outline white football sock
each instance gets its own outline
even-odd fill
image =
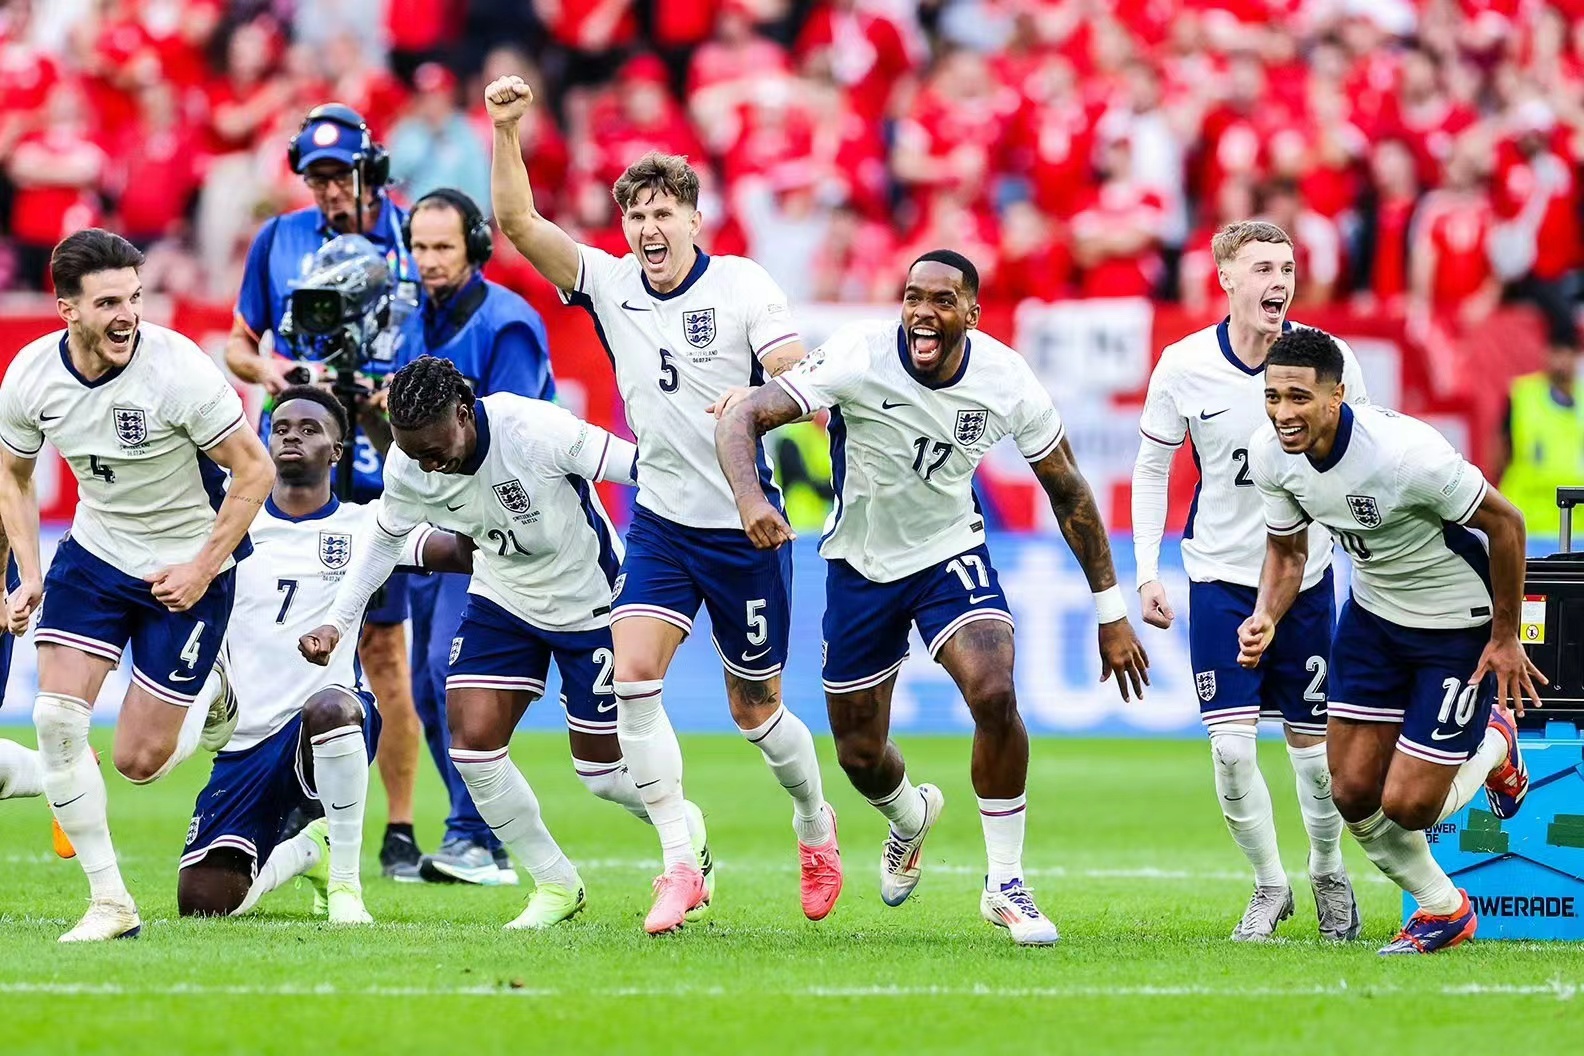
[[[1414,897],[1421,909],[1431,914],[1444,915],[1455,912],[1461,906],[1461,897],[1452,881],[1434,859],[1423,831],[1405,829],[1388,819],[1382,810],[1378,810],[1370,817],[1358,823],[1349,822],[1348,827],[1370,860],[1402,889]]]
[[[1270,794],[1257,762],[1256,746],[1257,730],[1254,725],[1218,725],[1210,731],[1216,790],[1229,831],[1254,868],[1256,885],[1263,887],[1286,887],[1287,879],[1280,861]]]
[[[78,698],[41,692],[36,697],[33,715],[37,732],[44,790],[59,824],[77,852],[77,859],[88,878],[93,898],[131,903],[131,897],[120,874],[108,826],[106,786],[88,744],[91,706]]]
[[[1026,819],[1026,794],[1008,799],[990,799],[979,797],[978,801],[988,858],[987,889],[994,891],[1009,881],[1022,879],[1023,870],[1021,857],[1024,843]]]
[[[611,762],[598,762],[583,760],[573,757],[574,770],[583,784],[596,797],[619,805],[647,824],[650,819],[642,798],[628,769],[622,760]]]
[[[1474,755],[1460,766],[1448,791],[1438,822],[1445,821],[1469,803],[1484,785],[1491,772],[1507,759],[1508,747],[1505,737],[1494,727],[1487,727],[1483,738]]]
[[[742,731],[743,735],[760,749],[769,768],[794,801],[794,828],[800,843],[810,846],[824,845],[835,836],[830,817],[825,810],[821,776],[812,735],[806,725],[783,704],[760,726]]]
[[[538,885],[553,883],[575,889],[579,882],[576,870],[544,824],[538,801],[529,784],[510,758],[508,747],[485,752],[451,748],[450,756],[468,788],[479,814],[501,841],[524,866]]]
[[[680,746],[662,703],[663,680],[633,682],[616,681],[614,687],[618,701],[617,730],[624,758],[661,844],[664,870],[678,863],[697,865],[687,825],[682,779],[683,765]]]
[[[1311,877],[1335,874],[1344,870],[1340,849],[1340,835],[1343,822],[1332,800],[1326,743],[1321,743],[1299,749],[1288,744],[1288,752],[1296,777],[1298,802],[1310,843],[1308,872]]]
[[[43,771],[39,753],[35,750],[10,740],[0,739],[0,799],[32,797],[43,795]]]
[[[208,707],[199,701],[211,699],[201,694],[198,699],[186,708],[178,734],[176,743],[169,757],[152,775],[142,780],[127,778],[131,783],[141,785],[151,784],[165,777],[178,765],[193,755],[199,744],[208,715]]]
[[[904,773],[900,784],[890,793],[878,799],[867,800],[890,822],[890,829],[898,836],[904,839],[913,839],[923,827],[926,817],[926,807],[923,797]]]
[[[240,904],[230,915],[238,916],[249,912],[263,896],[317,865],[322,852],[320,842],[302,831],[291,838],[277,845],[262,868],[258,872]]]
[[[329,857],[329,879],[331,883],[360,884],[360,860],[369,775],[369,763],[363,728],[358,725],[346,725],[311,738],[315,785],[328,822]]]

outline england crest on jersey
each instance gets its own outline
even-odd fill
[[[1360,525],[1366,528],[1378,528],[1382,522],[1382,517],[1376,499],[1370,496],[1348,494],[1346,498],[1351,512]]]
[[[509,481],[493,485],[493,489],[502,505],[507,511],[513,514],[526,514],[530,508],[530,499],[525,489],[518,479],[515,478]]]
[[[148,439],[148,433],[145,413],[142,409],[119,407],[114,407],[112,411],[116,435],[122,446],[133,447],[141,445]]]
[[[967,446],[975,443],[982,438],[986,430],[988,419],[988,412],[982,408],[972,410],[959,410],[956,417],[955,438],[959,444]]]
[[[715,312],[714,308],[684,312],[683,323],[686,340],[695,347],[702,348],[709,346],[715,338],[716,333]]]
[[[340,570],[348,565],[352,553],[352,536],[348,533],[337,533],[320,531],[319,536],[319,558],[325,567],[332,570]]]
[[[1195,673],[1195,686],[1200,700],[1208,702],[1216,696],[1216,675],[1213,670]]]

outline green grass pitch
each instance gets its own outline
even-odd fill
[[[401,886],[377,878],[378,815],[368,820],[366,902],[380,924],[367,930],[337,930],[309,919],[310,893],[289,886],[267,898],[249,920],[174,920],[175,865],[193,799],[207,768],[197,759],[157,786],[135,788],[108,771],[113,832],[146,926],[139,940],[89,948],[62,948],[54,940],[85,908],[86,884],[77,866],[53,857],[43,800],[0,802],[0,1053],[438,1053],[1062,1052],[1111,1053],[1575,1051],[1584,1028],[1584,950],[1564,944],[1475,942],[1438,957],[1381,959],[1374,952],[1397,928],[1399,899],[1344,837],[1366,920],[1366,941],[1339,948],[1317,939],[1290,769],[1279,742],[1261,745],[1299,908],[1271,946],[1235,946],[1226,939],[1249,893],[1248,871],[1217,816],[1206,747],[1198,741],[1039,740],[1034,743],[1026,868],[1042,905],[1063,931],[1057,948],[1020,950],[976,913],[984,856],[963,738],[904,739],[912,777],[942,785],[947,809],[928,845],[925,876],[912,901],[890,910],[878,898],[876,871],[883,821],[850,790],[823,741],[828,796],[839,811],[848,885],[832,918],[815,925],[800,917],[789,805],[754,751],[735,736],[684,737],[689,793],[706,811],[720,872],[716,907],[709,922],[654,940],[640,931],[659,854],[650,829],[586,793],[571,774],[563,737],[519,735],[514,754],[537,789],[550,823],[590,886],[586,914],[549,934],[502,933],[525,891]],[[440,824],[438,782],[427,772],[420,786],[420,839],[432,846]]]

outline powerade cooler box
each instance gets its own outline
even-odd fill
[[[1548,680],[1539,688],[1546,706],[1519,718],[1520,745],[1530,776],[1530,791],[1517,817],[1503,821],[1491,814],[1482,793],[1450,820],[1427,830],[1432,853],[1458,886],[1467,890],[1479,919],[1476,939],[1584,939],[1584,555],[1571,551],[1571,514],[1575,505],[1584,504],[1584,488],[1559,488],[1557,501],[1562,511],[1561,553],[1528,561],[1520,633],[1529,655]],[[1404,917],[1415,909],[1411,898],[1404,897]]]

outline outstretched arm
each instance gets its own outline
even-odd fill
[[[0,524],[17,561],[20,579],[19,589],[6,597],[7,628],[16,635],[24,634],[34,610],[42,597],[42,572],[39,551],[39,510],[33,475],[36,459],[20,457],[7,448],[0,448]]]
[[[1090,488],[1079,469],[1068,441],[1063,438],[1050,452],[1031,465],[1050,502],[1064,538],[1084,572],[1095,599],[1100,626],[1099,643],[1103,682],[1115,674],[1123,701],[1129,700],[1129,681],[1135,694],[1141,697],[1148,679],[1148,658],[1127,619],[1125,604],[1118,588],[1107,531]]]
[[[560,290],[575,289],[579,277],[580,257],[576,242],[555,224],[537,212],[522,152],[518,123],[534,99],[530,86],[519,76],[505,76],[492,81],[484,90],[486,105],[494,127],[493,156],[491,175],[492,206],[502,231],[537,270]]]
[[[1465,524],[1486,534],[1489,544],[1493,617],[1490,626],[1490,637],[1470,682],[1477,683],[1490,671],[1497,675],[1497,702],[1504,705],[1510,700],[1518,715],[1524,715],[1526,696],[1537,708],[1542,705],[1534,680],[1547,681],[1520,645],[1519,625],[1526,561],[1526,527],[1521,512],[1494,488],[1487,488],[1477,508]]]
[[[1276,626],[1291,608],[1300,592],[1308,555],[1307,525],[1288,535],[1268,534],[1266,558],[1264,562],[1254,611],[1238,630],[1240,650],[1237,663],[1248,668],[1255,667],[1273,639]]]
[[[715,434],[718,461],[733,492],[746,533],[758,549],[773,549],[797,537],[782,516],[767,499],[759,479],[757,463],[757,442],[766,432],[802,417],[802,409],[780,384],[760,386],[748,397],[734,404],[719,420]]]

